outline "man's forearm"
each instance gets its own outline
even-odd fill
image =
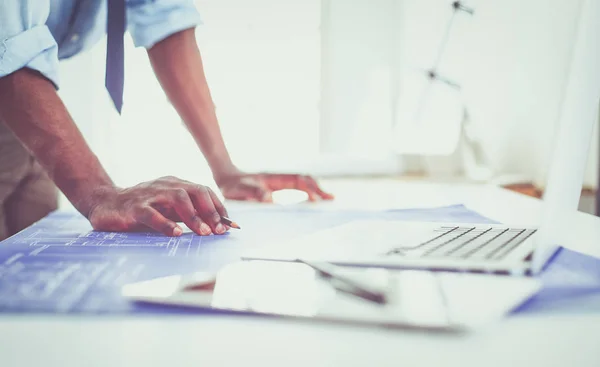
[[[232,169],[233,165],[224,143],[217,119],[212,99],[203,69],[203,65],[193,29],[189,29],[173,35],[156,44],[148,51],[151,62],[157,77],[171,102],[184,121],[207,160],[214,174],[218,175]]]
[[[114,185],[96,157],[89,148],[51,83],[36,72],[26,69],[22,69],[0,79],[0,118],[15,134],[24,145],[30,150],[64,194],[83,215],[88,216],[94,198],[101,194],[102,190]]]

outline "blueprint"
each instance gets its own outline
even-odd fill
[[[20,233],[0,243],[0,312],[32,313],[135,314],[189,312],[181,310],[129,303],[120,296],[120,287],[128,283],[169,275],[201,271],[216,271],[225,265],[239,260],[239,253],[252,247],[287,240],[294,237],[356,220],[375,219],[438,221],[473,223],[487,223],[492,222],[461,205],[438,208],[382,211],[336,211],[305,208],[258,206],[241,210],[230,210],[230,217],[243,226],[241,231],[231,230],[227,235],[202,237],[188,231],[178,238],[170,238],[154,233],[106,233],[93,231],[86,219],[73,212],[56,212]],[[600,261],[564,249],[543,276],[548,287],[517,312],[534,312],[538,310],[548,310],[548,302],[557,299],[557,291],[596,296],[600,293]],[[596,302],[597,308],[600,312],[600,302]]]

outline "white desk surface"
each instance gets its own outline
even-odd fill
[[[63,367],[78,366],[246,366],[438,366],[600,366],[600,313],[591,313],[526,316],[512,316],[489,328],[462,335],[431,333],[416,331],[393,331],[360,327],[224,316],[157,317],[0,316],[0,366],[58,366]],[[336,202],[324,206],[381,208],[423,207],[462,203],[486,216],[505,223],[537,224],[540,201],[492,186],[461,184],[448,185],[431,183],[403,182],[388,180],[367,183],[358,181],[330,182],[325,185],[338,196]],[[600,219],[579,212],[572,221],[576,235],[566,247],[600,257]]]

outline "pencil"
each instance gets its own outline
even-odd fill
[[[232,228],[241,229],[241,228],[237,223],[226,217],[222,216],[221,218],[221,222],[226,225]]]

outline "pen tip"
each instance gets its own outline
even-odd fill
[[[235,222],[231,222],[230,228],[231,227],[237,229],[241,229],[241,227]]]

